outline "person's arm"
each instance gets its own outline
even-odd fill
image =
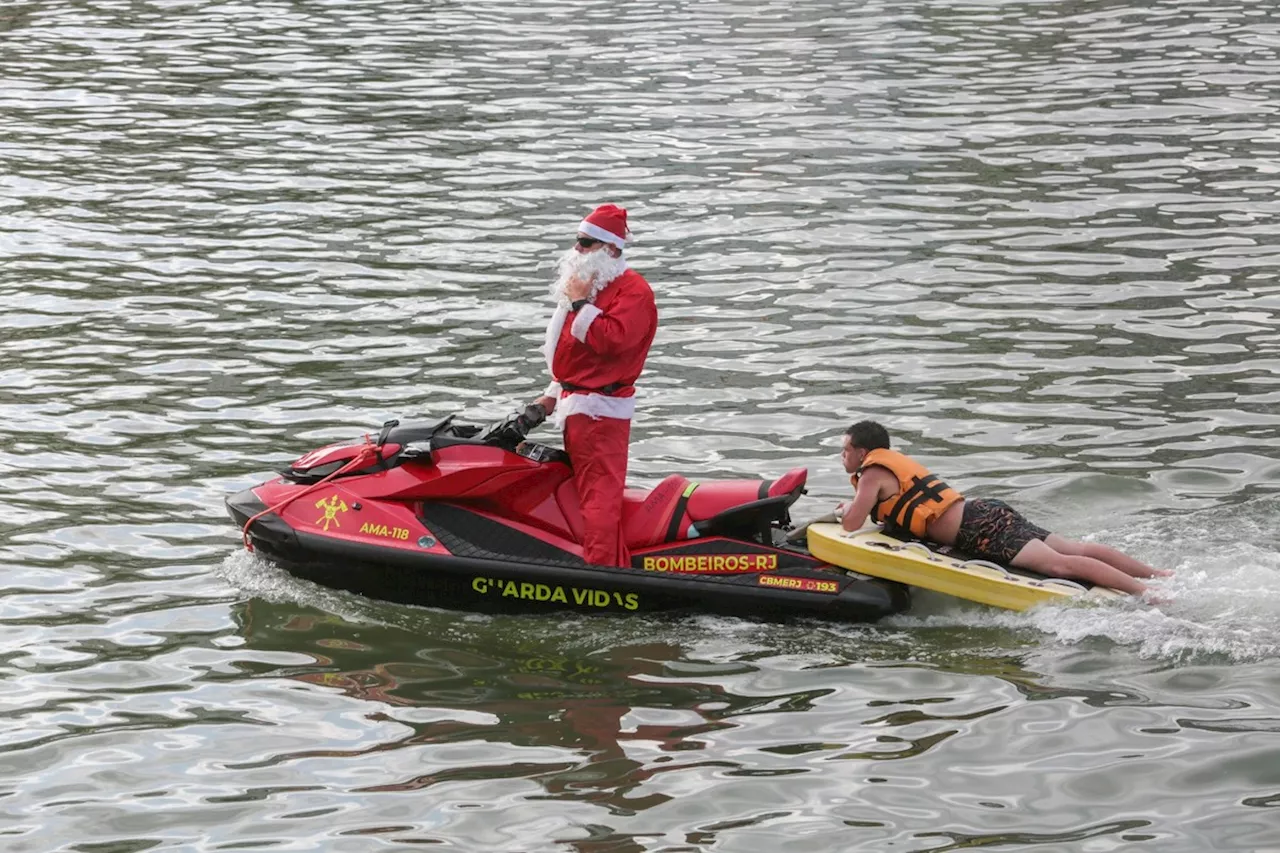
[[[599,355],[614,355],[632,349],[654,331],[657,321],[657,312],[652,293],[647,287],[637,287],[619,296],[606,313],[592,304],[585,305],[573,315],[571,330],[573,336]]]
[[[555,396],[546,395],[541,397],[534,401],[536,405],[541,405],[548,416],[554,411],[556,405],[557,399]]]
[[[841,521],[842,528],[847,531],[859,530],[865,523],[870,512],[879,501],[882,489],[886,482],[896,487],[896,480],[890,472],[877,466],[872,466],[862,473],[853,501],[845,505],[845,511]]]

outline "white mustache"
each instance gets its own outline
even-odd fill
[[[570,278],[578,278],[590,283],[591,289],[588,299],[593,302],[596,295],[627,268],[625,255],[614,257],[605,250],[599,250],[587,253],[579,252],[571,246],[559,258],[557,264],[557,276],[551,286],[551,296],[561,302],[567,302],[564,292],[565,286]]]

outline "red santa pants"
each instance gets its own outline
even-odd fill
[[[630,567],[630,559],[622,526],[622,504],[627,470],[630,421],[604,417],[594,419],[584,413],[567,416],[564,425],[565,446],[572,462],[584,528],[582,537],[583,555],[587,562],[598,565]]]

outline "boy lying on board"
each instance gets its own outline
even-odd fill
[[[842,462],[856,490],[853,500],[838,506],[836,516],[846,531],[861,529],[868,516],[891,532],[904,533],[944,545],[951,545],[974,557],[1059,578],[1079,579],[1141,596],[1148,588],[1135,578],[1167,576],[1173,572],[1153,568],[1106,545],[1069,540],[1033,524],[1002,501],[990,499],[967,499],[910,457],[890,449],[890,438],[885,428],[872,420],[852,424],[843,437]]]

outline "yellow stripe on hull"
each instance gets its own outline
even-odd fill
[[[807,529],[808,550],[817,558],[848,570],[1010,610],[1023,611],[1042,603],[1078,597],[1093,599],[1123,597],[1124,593],[1098,586],[1088,590],[1073,582],[1046,578],[1035,578],[1007,572],[993,564],[961,560],[931,551],[920,543],[906,543],[875,530],[863,530],[848,534],[836,523],[813,523]]]

